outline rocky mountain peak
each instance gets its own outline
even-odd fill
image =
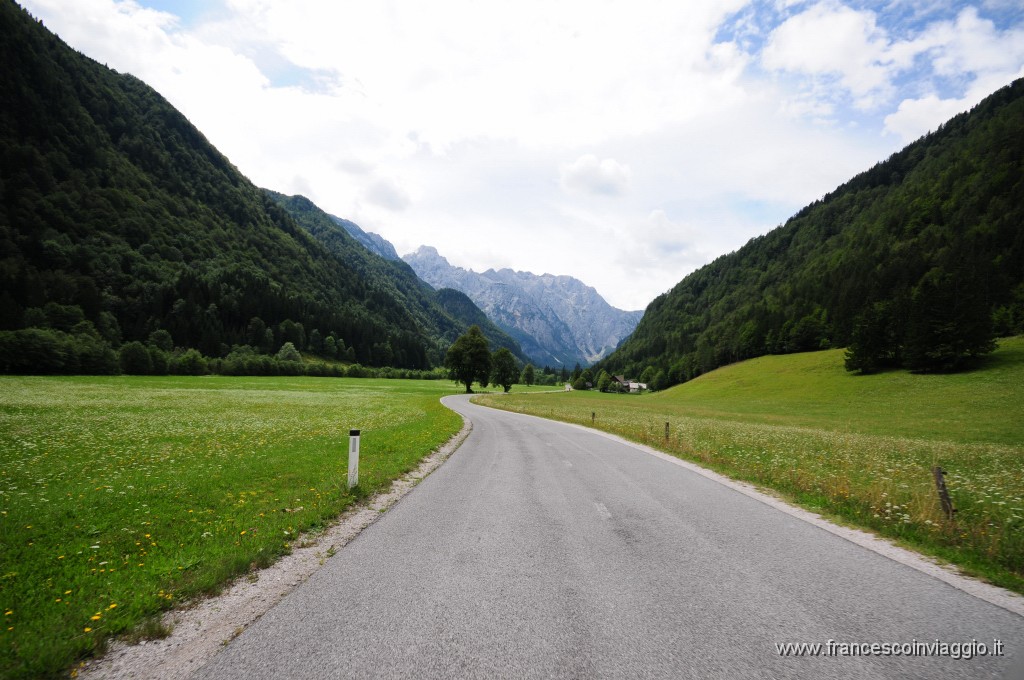
[[[453,288],[466,294],[498,325],[519,341],[525,354],[538,365],[557,366],[594,363],[608,354],[634,329],[642,315],[641,311],[628,312],[614,308],[605,301],[595,289],[570,276],[546,274],[539,275],[507,268],[487,270],[481,273],[451,265],[434,247],[422,246],[403,258],[423,280],[433,286]]]

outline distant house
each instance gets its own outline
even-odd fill
[[[621,374],[617,376],[612,376],[612,383],[618,385],[621,391],[627,391],[631,393],[637,393],[648,389],[647,384],[625,379]]]

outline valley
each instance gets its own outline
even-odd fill
[[[794,666],[772,654],[771,637],[786,620],[808,637],[835,630],[866,636],[865,621],[884,621],[886,635],[1013,631],[1018,611],[988,604],[819,532],[779,507],[789,502],[836,524],[861,529],[1017,594],[1024,589],[1024,78],[1007,83],[797,210],[780,225],[736,218],[761,235],[707,258],[696,228],[729,229],[726,213],[707,213],[700,182],[657,197],[644,186],[681,178],[705,140],[651,166],[621,162],[569,144],[528,163],[516,143],[476,157],[475,138],[451,144],[419,137],[419,129],[354,128],[428,171],[403,189],[401,169],[318,138],[316,160],[345,181],[315,195],[305,177],[273,173],[266,189],[249,178],[170,100],[141,79],[73,48],[13,0],[0,0],[0,490],[0,678],[64,677],[118,639],[135,643],[167,635],[161,614],[251,578],[407,472],[476,418],[465,448],[354,550],[325,561],[322,579],[346,576],[340,564],[368,565],[373,575],[358,587],[305,592],[276,611],[299,632],[270,645],[259,631],[240,636],[217,662],[239,673],[268,673],[301,643],[310,664],[342,628],[358,637],[377,624],[366,672],[394,669],[444,676],[471,669],[493,676],[524,668],[542,675],[826,675],[838,666]],[[591,285],[532,259],[517,270],[490,262],[482,272],[455,265],[431,243],[435,223],[414,222],[417,250],[403,256],[376,228],[410,221],[417,203],[436,218],[445,198],[432,193],[454,176],[477,190],[459,221],[459,238],[488,238],[473,219],[493,195],[530,185],[549,199],[528,201],[541,219],[513,225],[516,238],[559,263],[626,268],[620,283],[667,266],[674,282],[640,311],[614,308]],[[259,68],[295,66],[281,53],[252,66],[261,92],[321,97],[344,92],[354,111],[372,89],[316,71],[304,85],[274,83]],[[801,168],[758,167],[764,188],[727,195],[746,209],[769,211],[775,173],[808,183],[827,163],[812,156]],[[305,131],[252,126],[250,145],[285,150]],[[692,469],[696,464],[777,497],[763,504]],[[349,430],[363,432],[359,485],[345,484]],[[117,10],[155,12],[152,30],[186,30],[172,16],[126,2]],[[898,678],[950,666],[868,666]],[[672,456],[667,458],[552,420],[599,430]],[[338,603],[308,620],[294,602]],[[815,140],[831,124],[818,121],[788,142]],[[612,391],[612,379],[648,385],[639,395]],[[947,514],[936,492],[936,475],[944,479],[955,513]],[[553,238],[558,225],[587,234],[574,243]],[[963,672],[971,677],[1003,668],[987,659]],[[694,666],[686,656],[697,637],[705,658]],[[724,564],[736,568],[727,586],[717,578]],[[620,138],[606,153],[637,151]],[[629,217],[615,207],[643,196]],[[843,607],[823,606],[834,591]],[[339,108],[331,121],[355,120]]]

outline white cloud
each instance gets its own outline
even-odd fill
[[[479,136],[513,137],[534,144],[594,141],[631,123],[638,132],[706,104],[699,81],[715,79],[715,73],[695,74],[693,69],[706,63],[714,27],[739,1],[689,3],[684,14],[653,0],[596,5],[583,2],[548,3],[536,0],[499,4],[456,0],[440,4],[326,3],[307,0],[279,3],[232,0],[233,17],[204,33],[246,54],[271,51],[299,67],[333,73],[337,96],[349,96],[348,106],[389,129],[418,132],[421,140],[436,150]]]
[[[970,107],[967,99],[941,99],[935,95],[929,95],[923,98],[903,100],[898,107],[897,111],[885,117],[884,122],[886,131],[895,134],[904,142],[908,143],[933,130],[939,125],[958,113]]]
[[[646,217],[637,219],[617,230],[616,247],[611,258],[622,278],[620,285],[628,285],[629,281],[641,281],[658,292],[665,292],[681,279],[677,272],[695,270],[714,257],[715,253],[699,243],[701,237],[700,230],[693,225],[670,219],[664,210],[658,209],[650,212]]]
[[[992,92],[1012,80],[1024,76],[1024,27],[1000,31],[991,21],[980,18],[976,9],[971,6],[961,11],[954,20],[933,24],[921,39],[931,45],[929,52],[931,65],[936,75],[956,81],[968,81],[962,96],[943,98],[933,91],[918,97],[907,98],[900,102],[896,110],[884,117],[884,130],[898,137],[903,143],[907,143],[934,129],[954,115],[970,109]]]
[[[818,96],[833,89],[852,97],[855,105],[863,109],[875,108],[889,100],[894,92],[894,80],[899,73],[913,67],[916,58],[932,46],[928,39],[897,41],[891,39],[887,30],[879,25],[877,13],[867,10],[854,10],[834,0],[825,0],[789,18],[773,30],[761,56],[762,65],[769,70],[789,72],[811,77]]]
[[[394,182],[386,179],[380,179],[371,184],[365,193],[366,199],[372,203],[392,211],[402,211],[409,207],[412,202],[407,192]]]
[[[933,93],[923,97],[903,100],[894,112],[884,117],[884,130],[898,138],[902,144],[907,144],[932,131],[955,115],[969,110],[979,103],[987,96],[1007,83],[1004,77],[1000,76],[979,77],[968,89],[964,97],[943,99]],[[1012,78],[1015,79],[1024,77],[1024,65]]]
[[[932,61],[935,72],[941,76],[960,77],[969,74],[1011,73],[1019,69],[1024,59],[1024,26],[1019,26],[1012,30],[999,31],[992,21],[979,17],[976,7],[968,7],[961,11],[954,22],[944,22],[933,27],[928,32],[928,39],[938,46]]]
[[[615,196],[624,194],[628,192],[632,171],[628,165],[624,165],[611,158],[600,160],[592,154],[585,154],[572,163],[562,166],[560,176],[561,185],[567,190],[578,191],[594,195]]]
[[[886,72],[880,61],[888,42],[884,34],[876,25],[873,13],[856,11],[842,5],[823,2],[787,20],[773,31],[762,55],[763,64],[769,69],[797,71],[813,75],[834,74],[841,78],[848,89],[862,96],[886,83]]]
[[[848,97],[856,108],[881,111],[883,130],[908,143],[958,113],[967,110],[997,88],[1024,74],[1024,28],[1021,23],[998,29],[993,21],[980,17],[977,7],[966,6],[952,19],[932,22],[898,40],[881,24],[878,11],[855,10],[835,0],[824,0],[786,19],[772,31],[760,58],[762,66],[778,75],[797,77],[797,92],[784,99],[780,108],[790,114],[820,121],[834,119],[840,104]],[[930,17],[947,6],[927,3],[912,8],[917,19]],[[939,88],[962,88],[960,96],[940,96]],[[900,86],[913,73],[909,83]]]

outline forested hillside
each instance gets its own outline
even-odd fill
[[[466,297],[454,291],[437,291],[418,277],[409,265],[399,259],[391,260],[371,251],[353,236],[344,225],[303,196],[288,196],[267,190],[267,194],[333,255],[350,265],[360,279],[375,290],[374,311],[381,318],[399,327],[411,322],[435,339],[435,352],[432,357],[442,355],[452,343],[472,325],[479,325],[494,349],[507,348],[520,359],[524,360],[518,343],[488,320],[481,310]],[[452,293],[462,296],[462,301],[452,301]]]
[[[111,371],[111,350],[135,340],[166,348],[193,348],[210,357],[225,356],[234,345],[248,345],[257,353],[272,354],[288,341],[301,350],[323,351],[323,341],[330,336],[331,356],[368,365],[425,368],[442,363],[444,343],[463,326],[448,317],[426,329],[415,311],[407,311],[387,273],[369,261],[377,257],[353,246],[341,258],[299,226],[288,212],[238,172],[181,113],[139,79],[115,72],[74,51],[10,0],[0,0],[0,214],[0,327],[5,355],[0,369],[11,371],[100,372]]]
[[[770,353],[804,351],[830,347],[851,347],[850,370],[868,371],[898,364],[920,370],[950,370],[991,349],[991,337],[1024,331],[1024,82],[1018,80],[914,143],[800,211],[784,225],[701,268],[651,303],[636,331],[600,366],[610,372],[637,375],[650,365],[658,374],[659,387],[681,382],[726,363]]]

